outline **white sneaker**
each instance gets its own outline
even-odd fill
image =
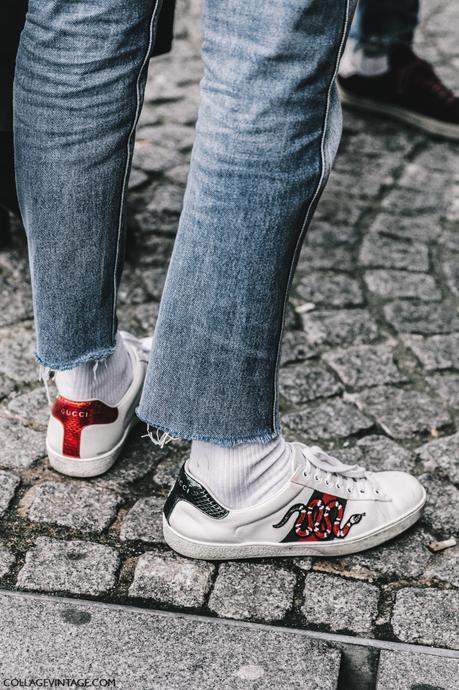
[[[58,395],[52,404],[46,439],[46,446],[50,464],[56,471],[69,476],[85,478],[94,477],[104,473],[115,463],[131,430],[138,420],[135,415],[135,410],[140,398],[146,371],[149,351],[151,347],[151,338],[138,339],[127,333],[121,332],[125,346],[131,359],[133,379],[127,391],[116,406],[108,405],[102,400],[73,401]]]
[[[218,502],[205,485],[190,474],[185,463],[164,508],[163,525],[165,539],[171,548],[185,556],[213,560],[283,556],[337,556],[355,553],[385,542],[404,531],[418,520],[426,499],[425,490],[416,478],[404,472],[368,472],[356,465],[346,465],[315,446],[309,447],[299,443],[293,443],[295,469],[291,478],[274,497],[250,508],[231,510]]]

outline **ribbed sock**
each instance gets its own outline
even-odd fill
[[[234,509],[249,507],[268,499],[276,493],[288,480],[293,472],[293,454],[291,445],[280,437],[266,444],[258,443],[244,444],[229,448],[200,441],[193,441],[188,466],[192,474],[199,480],[205,483],[217,500],[221,501],[226,507]]]
[[[116,348],[113,354],[106,359],[98,362],[90,362],[70,370],[55,372],[55,382],[59,394],[68,399],[76,401],[83,401],[95,399],[100,400],[111,406],[116,406],[131,385],[133,376],[131,358],[122,338],[118,333],[116,341]]]
[[[362,47],[357,45],[353,39],[349,39],[346,45],[340,64],[339,73],[344,79],[356,75],[370,77],[380,76],[388,72],[389,68],[389,58],[387,53],[377,53],[373,54],[369,52]]]

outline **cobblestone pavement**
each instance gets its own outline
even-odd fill
[[[343,141],[331,180],[320,204],[300,260],[292,294],[284,346],[281,382],[283,418],[287,434],[300,436],[376,469],[398,468],[413,471],[428,489],[428,503],[422,523],[385,547],[348,558],[215,563],[189,561],[172,554],[162,541],[160,518],[161,506],[189,446],[183,442],[160,450],[150,445],[140,425],[133,433],[123,458],[108,475],[89,482],[66,479],[51,471],[44,456],[44,433],[47,416],[46,400],[31,355],[33,349],[32,312],[24,242],[19,235],[13,248],[0,255],[0,586],[196,613],[450,648],[458,646],[459,571],[458,546],[435,551],[432,544],[452,537],[457,517],[459,434],[459,148],[375,117],[364,118],[346,113]],[[152,331],[181,206],[197,108],[200,65],[197,34],[191,8],[181,0],[174,53],[153,62],[139,128],[130,187],[130,256],[122,284],[120,314],[122,326],[144,336]],[[452,1],[425,3],[426,13],[418,38],[422,54],[432,60],[449,84],[459,89],[458,9]]]

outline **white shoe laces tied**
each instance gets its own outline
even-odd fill
[[[313,473],[315,481],[324,481],[326,485],[330,485],[339,489],[344,488],[348,493],[352,493],[356,487],[361,493],[365,493],[368,479],[365,468],[358,465],[349,465],[330,455],[317,446],[307,446],[299,444],[302,453],[306,460],[304,474],[306,477]]]

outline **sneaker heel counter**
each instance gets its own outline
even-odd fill
[[[82,431],[89,426],[95,425],[110,424],[117,420],[119,410],[115,407],[111,407],[98,400],[80,402],[69,400],[61,396],[57,396],[51,408],[49,430],[52,429],[53,435],[56,436],[56,425],[61,427],[61,440],[58,446],[58,452],[71,457],[80,458],[80,453]]]
[[[173,488],[168,497],[164,506],[164,514],[167,521],[170,524],[171,515],[179,502],[184,501],[209,517],[216,519],[222,519],[228,515],[229,511],[219,504],[213,496],[209,493],[205,487],[187,474],[184,463],[181,469]]]

